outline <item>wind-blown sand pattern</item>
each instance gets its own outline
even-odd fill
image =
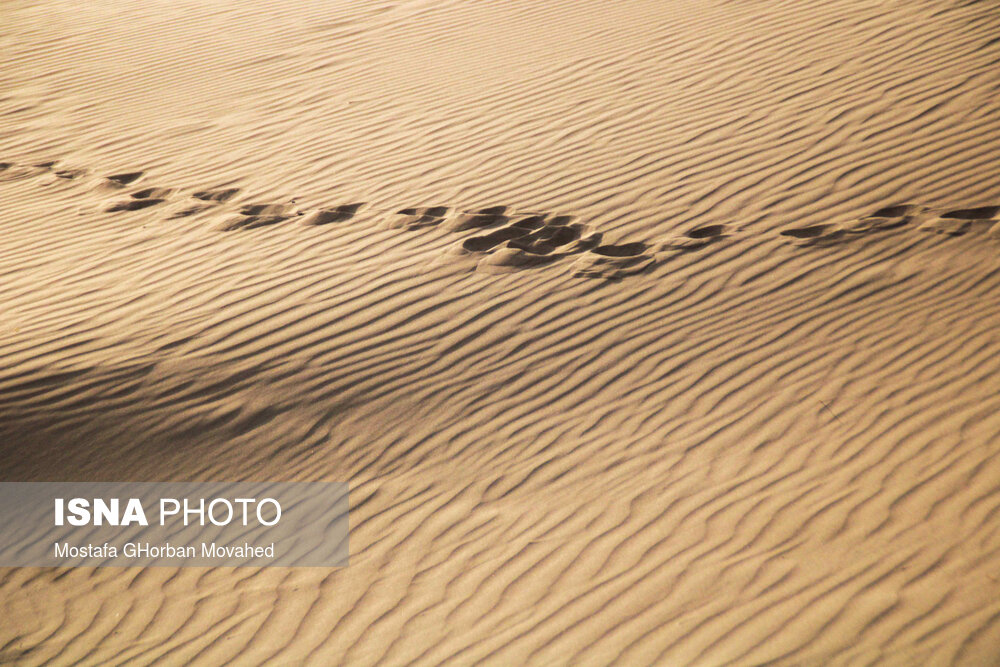
[[[11,0],[0,11],[0,440],[3,480],[343,480],[351,484],[351,563],[344,569],[7,569],[0,573],[0,664],[987,665],[1000,663],[1000,72],[1000,5],[990,0],[628,2],[212,2],[156,3]]]

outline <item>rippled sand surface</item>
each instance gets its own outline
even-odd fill
[[[3,480],[339,480],[351,484],[351,564],[344,569],[0,569],[0,662],[13,664],[538,665],[987,665],[1000,663],[1000,43],[1000,8],[995,1],[786,1],[396,0],[275,2],[6,0],[0,9],[0,469]]]

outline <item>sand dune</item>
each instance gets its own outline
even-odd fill
[[[4,569],[0,580],[0,662],[13,664],[986,665],[1000,662],[1000,253],[1000,9],[995,2],[686,2],[374,1],[121,3],[14,0],[0,8],[0,222],[0,450],[4,480],[343,480],[351,484],[351,564],[344,569]]]

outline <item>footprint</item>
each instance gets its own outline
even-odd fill
[[[582,237],[567,246],[562,250],[563,254],[576,254],[592,250],[600,246],[603,239],[603,234],[599,232],[595,232]]]
[[[175,219],[193,216],[203,212],[217,208],[217,206],[212,204],[194,204],[173,212],[169,217],[169,219]]]
[[[321,209],[307,213],[300,223],[305,226],[315,226],[344,221],[351,219],[355,214],[364,204],[362,203],[357,203],[353,204],[347,204],[332,208]]]
[[[551,263],[555,260],[555,256],[548,254],[542,254],[511,246],[512,242],[508,242],[505,246],[482,259],[477,266],[477,271],[492,274],[508,273],[520,270],[537,267]]]
[[[388,228],[412,230],[441,224],[449,211],[448,207],[442,206],[434,206],[430,207],[411,207],[400,210],[386,224]]]
[[[969,232],[974,224],[989,224],[993,225],[987,233],[992,238],[996,227],[997,217],[1000,213],[1000,206],[984,206],[975,208],[955,209],[942,212],[936,217],[928,220],[917,228],[921,231],[953,236],[960,236]]]
[[[647,244],[643,242],[633,242],[622,244],[609,244],[596,247],[592,252],[597,255],[608,257],[614,257],[616,258],[640,256],[647,248]]]
[[[107,212],[134,211],[143,209],[163,203],[173,190],[171,188],[157,187],[149,187],[131,193],[130,198],[113,202],[104,210]]]
[[[522,237],[510,242],[511,247],[518,248],[536,254],[548,254],[561,250],[565,255],[571,244],[579,240],[587,229],[584,225],[577,223],[573,224],[550,224],[536,230]]]
[[[496,230],[488,234],[484,235],[471,237],[461,242],[461,248],[465,251],[475,253],[482,253],[487,252],[509,241],[523,237],[529,234],[528,230],[517,227],[511,226]]]
[[[923,207],[913,204],[899,204],[885,207],[879,209],[870,214],[867,218],[902,218],[914,215],[920,211]]]
[[[971,228],[972,224],[972,220],[959,218],[947,218],[940,216],[923,222],[917,229],[920,231],[944,235],[955,236],[961,236],[967,233]]]
[[[1000,206],[986,206],[983,207],[953,210],[942,213],[940,217],[944,219],[951,219],[977,221],[990,220],[995,219],[1000,212]]]
[[[527,230],[532,230],[539,229],[545,226],[547,215],[545,214],[532,214],[525,217],[517,219],[511,222],[511,226],[514,227]]]
[[[21,165],[10,162],[0,163],[0,182],[9,182],[27,179],[49,172],[55,163],[53,162],[45,162],[32,165]]]
[[[549,217],[547,213],[523,215],[508,225],[489,233],[471,237],[463,241],[451,254],[461,254],[490,252],[502,245],[505,249],[522,251],[528,255],[536,256],[553,255],[553,258],[572,252],[579,252],[597,246],[596,242],[586,246],[577,243],[588,227],[580,223],[572,223],[573,216],[563,215]],[[507,252],[501,266],[533,266],[542,263],[531,257],[523,257],[516,253]],[[498,208],[480,210],[470,214],[478,216],[503,216],[508,220],[505,209],[502,213]],[[493,266],[496,260],[485,263],[484,267]]]
[[[787,237],[796,245],[802,246],[823,245],[830,245],[844,240],[847,231],[841,225],[831,224],[819,224],[805,227],[782,230],[780,234]]]
[[[458,216],[444,227],[450,231],[464,231],[470,229],[489,227],[499,225],[508,221],[508,217],[505,214],[508,209],[506,206],[492,206],[464,212]]]
[[[686,235],[693,239],[718,239],[724,237],[729,228],[723,224],[713,224],[699,227],[691,230]]]
[[[130,193],[130,197],[137,199],[150,199],[157,198],[164,199],[174,192],[172,188],[158,187],[149,187]]]
[[[692,229],[680,236],[673,237],[659,243],[659,249],[666,250],[680,250],[684,251],[700,249],[727,236],[728,226],[721,224],[711,224]]]
[[[557,223],[551,223],[538,232],[543,239],[557,248],[561,248],[580,239],[590,229],[582,223],[571,223],[567,224]]]
[[[400,215],[404,215],[420,217],[427,216],[441,218],[447,215],[449,211],[449,208],[444,206],[434,206],[430,207],[409,208],[403,209],[398,212]]]
[[[105,177],[105,184],[115,188],[122,188],[139,180],[145,173],[141,171],[134,172],[130,172],[117,174]]]
[[[288,220],[290,216],[284,215],[237,215],[227,220],[218,227],[219,231],[229,231],[246,230],[275,225]]]
[[[104,209],[108,212],[134,211],[143,209],[157,205],[162,203],[167,200],[160,198],[140,198],[138,199],[131,199],[114,202]]]
[[[510,226],[530,230],[536,230],[546,227],[563,227],[571,225],[576,217],[569,215],[551,215],[547,213],[534,213],[518,214],[506,213],[510,222]],[[482,212],[477,212],[476,215],[483,215]]]
[[[206,190],[196,192],[192,194],[193,198],[203,201],[220,203],[224,203],[240,192],[239,188],[230,188],[226,189]]]
[[[239,209],[238,214],[225,221],[217,228],[221,231],[230,231],[254,229],[267,226],[271,226],[285,221],[297,214],[297,210],[294,203],[254,203],[242,205]]]
[[[925,211],[924,207],[913,204],[900,204],[881,208],[866,216],[845,224],[843,229],[850,234],[858,234],[888,230],[904,226],[910,223]]]
[[[182,208],[172,213],[168,219],[175,219],[193,216],[207,211],[216,209],[221,204],[226,202],[241,191],[237,188],[205,190],[195,192],[190,196],[197,201]]]
[[[84,168],[69,168],[55,171],[54,174],[57,178],[68,180],[75,180],[85,176],[88,172],[88,170]]]
[[[571,267],[573,275],[583,277],[602,278],[616,280],[641,273],[649,269],[655,262],[655,258],[645,252],[648,248],[647,244],[642,242],[601,245],[586,253],[577,260]]]
[[[295,208],[292,204],[284,203],[255,203],[241,206],[239,210],[240,214],[246,216],[289,216],[295,213]]]
[[[47,161],[30,165],[20,165],[10,162],[0,162],[0,182],[20,180],[49,173],[57,179],[70,180],[76,180],[86,175],[89,170],[82,168],[65,168],[53,170],[58,163],[57,161]]]

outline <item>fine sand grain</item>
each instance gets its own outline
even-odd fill
[[[1000,665],[1000,4],[993,0],[789,0],[319,1],[6,0],[0,6],[0,463],[4,480],[339,480],[351,484],[351,561],[344,569],[0,569],[0,663],[33,664],[948,665]]]

